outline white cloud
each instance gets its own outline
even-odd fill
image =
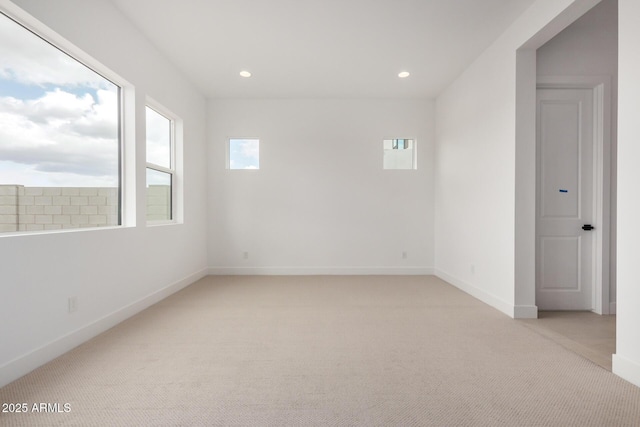
[[[118,113],[119,109],[117,91],[97,90],[97,102],[93,103],[90,110],[74,121],[71,127],[73,131],[79,134],[99,138],[114,140],[117,138],[118,124]]]
[[[241,143],[241,148],[242,154],[246,157],[257,160],[259,156],[259,140],[244,140],[242,144]]]
[[[171,159],[171,121],[167,118],[150,108],[146,108],[146,144],[147,162],[162,166],[169,168]]]
[[[117,87],[101,76],[3,15],[0,15],[0,83],[12,96],[0,96],[0,183],[17,184],[36,186],[117,186],[119,153],[118,140],[118,104]]]
[[[10,97],[6,98],[0,98],[0,111],[7,111],[18,115],[23,116],[36,123],[51,123],[56,121],[63,123],[75,119],[86,111],[91,108],[95,101],[92,96],[88,93],[81,97],[65,92],[58,88],[54,90],[46,92],[44,96],[38,99],[32,100],[22,100]]]
[[[7,176],[7,170],[2,170],[0,183],[47,186],[47,185],[81,186],[108,185],[113,186],[117,185],[118,158],[117,122],[118,118],[117,93],[104,90],[98,91],[98,99],[94,100],[91,95],[76,96],[61,89],[56,89],[35,100],[19,100],[14,98],[0,97],[0,158],[6,162],[23,165],[24,171],[19,174],[21,180],[29,178],[29,182],[16,182],[17,177]],[[9,163],[4,163],[5,169]],[[15,172],[15,167],[9,168]]]

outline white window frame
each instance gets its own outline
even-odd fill
[[[177,151],[178,142],[182,140],[177,129],[182,129],[182,121],[178,117],[163,106],[151,98],[147,96],[145,106],[145,136],[146,134],[146,114],[147,108],[151,109],[166,118],[170,121],[170,168],[146,161],[147,154],[146,149],[146,136],[145,139],[145,160],[146,164],[145,171],[145,190],[147,189],[146,180],[146,171],[150,169],[169,174],[171,178],[171,188],[170,192],[171,200],[171,218],[167,220],[146,220],[147,225],[157,225],[174,224],[179,223],[178,205],[178,197],[180,193],[178,191],[178,170]],[[147,195],[145,192],[145,213],[146,211],[146,201]]]

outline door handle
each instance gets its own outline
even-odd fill
[[[590,224],[586,224],[582,226],[582,229],[586,231],[589,231],[595,229],[595,227],[594,227]]]

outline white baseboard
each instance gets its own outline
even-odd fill
[[[5,364],[0,367],[0,387],[4,386],[78,346],[136,314],[207,275],[209,269],[203,269],[161,289],[145,297],[72,332],[67,334]]]
[[[515,305],[514,308],[514,313],[513,318],[518,319],[538,319],[538,307],[534,305],[529,306],[521,305]]]
[[[435,269],[435,275],[441,279],[449,283],[472,296],[513,318],[515,317],[516,311],[516,307],[513,305],[481,289],[454,277],[439,269]],[[537,314],[537,307],[536,309],[536,316]]]
[[[435,270],[431,267],[222,267],[221,266],[208,268],[208,275],[299,275],[303,276],[306,275],[433,275]]]
[[[612,359],[612,372],[627,381],[639,387],[640,387],[640,363],[630,360],[617,354],[613,354]]]

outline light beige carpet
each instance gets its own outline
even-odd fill
[[[593,312],[581,311],[540,311],[537,319],[522,319],[518,321],[555,342],[610,371],[612,370],[612,356],[616,351],[616,315],[599,315]]]
[[[0,414],[0,425],[141,426],[145,425],[272,426],[388,426],[640,426],[640,389],[434,277],[314,277],[209,277],[202,280],[65,355],[0,390],[0,402],[49,402],[70,403],[70,413]]]

